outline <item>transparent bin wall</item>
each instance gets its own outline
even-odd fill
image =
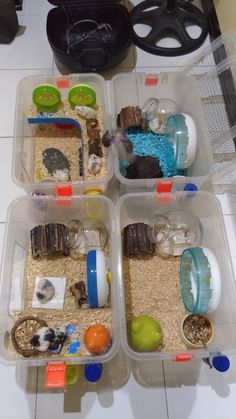
[[[230,185],[236,182],[236,154],[235,150],[236,138],[236,33],[228,33],[224,34],[211,43],[212,44],[202,51],[183,71],[194,76],[199,88],[199,92],[206,121],[209,140],[213,155],[214,167],[214,175],[208,185],[217,193],[230,189]]]
[[[231,255],[235,279],[236,277],[236,259],[235,254],[236,232],[236,185],[235,185],[231,187],[230,191],[224,194],[224,198],[226,198],[226,203],[225,214],[225,221],[226,231],[228,239]]]
[[[188,176],[183,179],[178,176],[172,180],[176,183],[187,183],[192,182],[200,186],[206,178],[212,175],[213,167],[212,153],[209,144],[206,123],[202,110],[198,87],[197,83],[192,76],[176,72],[170,73],[163,73],[152,75],[143,73],[133,74],[121,74],[114,77],[111,82],[112,127],[116,127],[117,116],[123,107],[130,106],[138,106],[141,108],[146,100],[151,97],[172,99],[177,103],[181,112],[189,114],[193,117],[196,125],[198,142],[197,153],[194,163],[188,169]],[[153,190],[158,182],[158,179],[138,180],[133,180],[127,179],[120,174],[119,167],[119,162],[116,156],[114,157],[115,174],[120,182],[122,193]],[[145,83],[146,79],[153,76],[158,78],[158,82],[156,86],[150,86]]]
[[[111,360],[117,352],[119,346],[117,318],[118,317],[117,308],[118,293],[116,277],[116,256],[114,224],[114,207],[112,202],[107,198],[102,196],[94,197],[88,197],[82,196],[72,198],[70,205],[62,205],[57,203],[58,201],[51,197],[37,197],[31,198],[27,197],[21,198],[13,202],[9,208],[6,226],[1,275],[2,285],[0,299],[0,356],[6,363],[22,365],[44,365],[48,362],[61,361],[68,363],[82,363],[105,362]],[[50,223],[65,223],[72,219],[88,218],[93,217],[104,223],[109,233],[109,254],[107,263],[110,270],[112,279],[111,288],[112,328],[111,332],[112,338],[112,346],[106,354],[98,356],[63,357],[59,355],[51,355],[47,357],[39,355],[34,358],[23,358],[8,349],[9,336],[13,323],[12,315],[13,311],[24,309],[24,278],[26,266],[26,261],[30,245],[30,231],[35,225]]]
[[[235,349],[236,341],[236,330],[235,326],[236,316],[235,291],[227,240],[225,233],[222,215],[219,202],[213,195],[206,192],[199,192],[193,196],[183,192],[179,192],[171,195],[171,202],[162,202],[157,198],[162,196],[154,193],[145,193],[129,194],[120,198],[117,204],[117,215],[119,222],[119,231],[121,235],[126,225],[138,222],[149,223],[154,216],[175,209],[183,209],[188,211],[200,219],[203,229],[203,240],[202,245],[211,249],[214,253],[219,263],[221,273],[222,285],[222,297],[220,305],[216,311],[208,315],[214,324],[215,331],[215,335],[211,343],[207,346],[207,350],[192,350],[187,347],[185,351],[159,352],[152,352],[140,353],[132,350],[127,341],[127,328],[125,310],[125,298],[122,255],[123,255],[122,248],[123,244],[120,238],[119,266],[120,284],[121,289],[122,337],[122,344],[127,355],[136,360],[141,361],[171,359],[175,359],[177,354],[185,353],[192,354],[192,357],[200,358],[208,356],[210,352],[223,351],[231,351]]]
[[[36,191],[49,194],[55,189],[55,181],[39,183],[34,181],[34,153],[35,145],[33,140],[33,136],[35,131],[35,126],[28,123],[27,118],[27,113],[32,102],[32,93],[34,88],[40,84],[48,83],[55,85],[57,79],[69,80],[70,87],[61,89],[62,99],[67,99],[69,88],[78,83],[87,84],[91,86],[96,90],[97,100],[101,104],[104,117],[104,130],[108,129],[109,125],[109,116],[105,81],[100,75],[92,74],[72,74],[70,75],[61,77],[55,77],[43,75],[41,76],[33,76],[22,79],[18,84],[16,105],[14,142],[13,155],[13,178],[15,183],[25,189],[27,193]],[[110,151],[107,154],[107,174],[103,177],[97,179],[73,182],[73,194],[80,194],[90,189],[98,189],[105,193],[108,183],[112,176],[113,172],[113,161]]]

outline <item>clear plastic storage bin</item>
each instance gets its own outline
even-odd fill
[[[28,193],[35,192],[48,193],[52,193],[55,188],[55,180],[49,176],[41,181],[35,178],[36,164],[39,157],[36,154],[36,130],[39,124],[29,124],[28,117],[32,117],[32,111],[30,107],[32,104],[32,92],[38,85],[45,84],[51,84],[60,89],[62,100],[67,100],[69,89],[78,84],[89,85],[96,91],[96,97],[103,115],[103,126],[100,126],[101,130],[101,137],[105,130],[109,128],[109,115],[105,80],[101,76],[94,74],[70,74],[72,75],[55,77],[49,76],[32,76],[21,80],[18,86],[17,94],[15,124],[15,134],[13,154],[13,179],[16,184],[24,189]],[[90,190],[97,190],[103,193],[106,193],[108,183],[113,174],[113,162],[110,153],[103,149],[106,161],[103,173],[88,177],[83,178],[80,176],[72,181],[73,194],[80,194]],[[58,133],[60,137],[67,134],[61,130],[62,134]],[[49,117],[54,117],[58,115],[49,114]],[[55,147],[52,140],[50,147]],[[74,168],[76,163],[72,163]],[[82,135],[84,128],[82,126]]]
[[[131,74],[121,74],[114,77],[111,82],[112,106],[112,126],[116,127],[116,119],[122,108],[129,106],[138,106],[142,108],[146,100],[151,97],[156,99],[165,98],[171,99],[178,105],[180,112],[191,115],[196,125],[197,135],[197,153],[194,162],[188,169],[188,174],[183,182],[182,176],[177,176],[173,179],[176,183],[194,183],[200,186],[206,179],[211,177],[214,171],[213,158],[207,131],[207,124],[201,106],[201,99],[198,88],[198,84],[194,77],[181,72],[174,72],[170,73],[150,74],[143,73]],[[168,178],[156,179],[128,179],[121,175],[119,168],[119,160],[115,155],[114,164],[115,174],[120,183],[121,191],[123,193],[143,191],[154,191],[158,181],[163,179],[168,180]],[[149,80],[154,80],[154,86],[152,82],[149,85]]]
[[[128,194],[120,198],[117,204],[117,214],[119,222],[120,245],[118,270],[121,290],[121,317],[122,345],[127,355],[137,361],[155,361],[169,359],[177,361],[186,361],[195,358],[203,358],[215,353],[234,350],[236,342],[235,324],[236,318],[235,291],[229,252],[220,205],[218,199],[208,192],[198,192],[194,194],[179,192],[175,194],[166,194],[146,193]],[[174,300],[168,301],[168,289],[165,289],[163,294],[159,294],[162,288],[156,286],[152,282],[152,275],[157,275],[158,267],[150,273],[150,262],[145,267],[145,261],[141,263],[140,259],[136,274],[139,278],[137,286],[137,276],[134,281],[133,268],[124,256],[123,230],[128,224],[141,223],[150,224],[150,220],[159,215],[174,210],[186,210],[200,220],[202,227],[202,246],[211,250],[218,261],[222,283],[222,292],[219,306],[214,312],[206,314],[214,326],[214,333],[213,338],[205,348],[197,349],[192,349],[185,345],[169,351],[165,349],[144,352],[140,352],[132,348],[127,333],[127,317],[132,318],[141,315],[151,315],[153,309],[161,302],[164,311],[169,314],[169,320],[173,322],[173,339],[179,335],[180,326],[182,315],[188,314],[180,297],[184,313],[180,316],[175,314],[177,307]],[[171,279],[168,275],[168,270],[177,257],[173,256],[166,268],[161,267],[165,281],[171,286]],[[159,318],[155,316],[162,326],[165,345],[165,320],[162,313]],[[177,287],[174,293],[178,292],[178,279],[173,286]],[[146,286],[147,282],[152,283],[152,289]],[[152,256],[146,255],[146,260],[150,259]]]
[[[112,126],[117,127],[117,117],[122,107],[135,105],[142,107],[147,97],[166,98],[174,100],[179,106],[181,112],[186,112],[192,116],[196,124],[198,145],[196,158],[193,164],[189,167],[187,176],[183,178],[179,177],[173,179],[175,186],[183,186],[190,181],[200,186],[203,182],[209,186],[214,186],[214,191],[223,192],[235,182],[236,176],[236,153],[235,149],[236,127],[236,57],[236,33],[226,32],[202,51],[179,72],[155,74],[122,74],[114,77],[111,84],[112,100]],[[120,174],[118,160],[115,155],[114,167],[116,176],[119,180],[122,193],[155,190],[158,180],[133,180],[127,179]]]
[[[116,354],[119,348],[118,311],[117,302],[119,298],[116,276],[116,245],[114,211],[113,203],[106,197],[100,196],[96,197],[79,196],[59,200],[52,197],[23,197],[16,200],[10,205],[7,218],[1,275],[2,282],[0,308],[1,313],[0,330],[0,355],[4,363],[24,366],[45,365],[49,363],[83,364],[90,363],[101,363],[111,360]],[[20,314],[20,318],[29,315],[37,316],[45,320],[50,310],[51,321],[57,320],[58,310],[32,307],[32,301],[33,289],[30,290],[30,283],[27,278],[35,262],[27,266],[27,260],[30,253],[30,230],[38,225],[44,225],[48,223],[60,223],[65,224],[72,219],[78,219],[82,220],[88,219],[102,222],[108,232],[108,251],[104,250],[106,255],[106,267],[112,278],[110,285],[109,300],[108,308],[78,308],[72,304],[71,308],[67,305],[62,309],[63,323],[71,323],[70,317],[67,322],[66,317],[69,313],[76,317],[82,311],[87,316],[92,315],[91,324],[104,322],[108,319],[107,327],[109,328],[112,341],[108,351],[100,355],[85,354],[68,356],[45,352],[38,352],[37,356],[24,357],[13,348],[10,335],[12,328],[16,321],[15,313]],[[86,264],[82,273],[79,269],[80,261],[75,260],[76,265],[71,268],[67,267],[60,275],[61,269],[57,265],[57,258],[52,260],[56,270],[50,265],[55,277],[68,276],[67,280],[72,279],[76,282],[86,277]],[[65,290],[65,300],[68,305],[68,298],[71,294],[67,283]],[[48,268],[45,264],[45,270],[43,276],[48,276]],[[78,327],[83,329],[82,319]],[[79,342],[82,346],[83,339]],[[50,324],[47,318],[49,328]]]

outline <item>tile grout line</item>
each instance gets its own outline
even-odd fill
[[[24,14],[24,13],[17,12],[17,15],[19,19],[26,17],[38,17],[45,18],[45,14],[37,13],[39,14],[32,13],[28,13]],[[47,13],[51,10],[50,8]],[[19,26],[21,26],[20,24]],[[47,18],[47,15],[46,16]]]
[[[51,67],[46,67],[44,68],[0,68],[0,72],[3,71],[29,71],[29,70],[35,71],[44,70],[42,71],[48,70],[46,71],[51,71]]]
[[[162,363],[163,378],[164,384],[165,397],[166,405],[167,415],[167,419],[170,419],[169,413],[168,402],[167,394],[166,379],[165,374],[164,361],[161,361]]]
[[[53,77],[54,63],[55,62],[54,58],[54,54],[52,54],[51,70],[51,76]]]
[[[34,419],[37,419],[37,408],[38,396],[38,392],[39,384],[38,386],[39,374],[39,367],[37,367],[37,377],[36,381],[35,396],[36,396],[35,399],[35,404],[34,415]]]

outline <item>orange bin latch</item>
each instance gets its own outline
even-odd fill
[[[174,361],[177,362],[187,362],[192,360],[192,355],[189,353],[185,353],[183,354],[179,354],[175,356]]]
[[[67,206],[71,204],[72,197],[73,193],[72,185],[70,184],[57,184],[56,187],[56,193],[57,197],[56,201],[56,205],[62,205]]]

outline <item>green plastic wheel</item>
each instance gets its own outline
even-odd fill
[[[77,106],[83,106],[94,107],[96,104],[96,94],[95,90],[88,85],[84,84],[77,84],[71,88],[68,94],[68,98],[70,105],[73,109]]]
[[[34,103],[38,110],[45,112],[56,112],[61,102],[61,94],[59,90],[54,86],[49,84],[41,84],[36,87],[33,91],[32,98]]]

